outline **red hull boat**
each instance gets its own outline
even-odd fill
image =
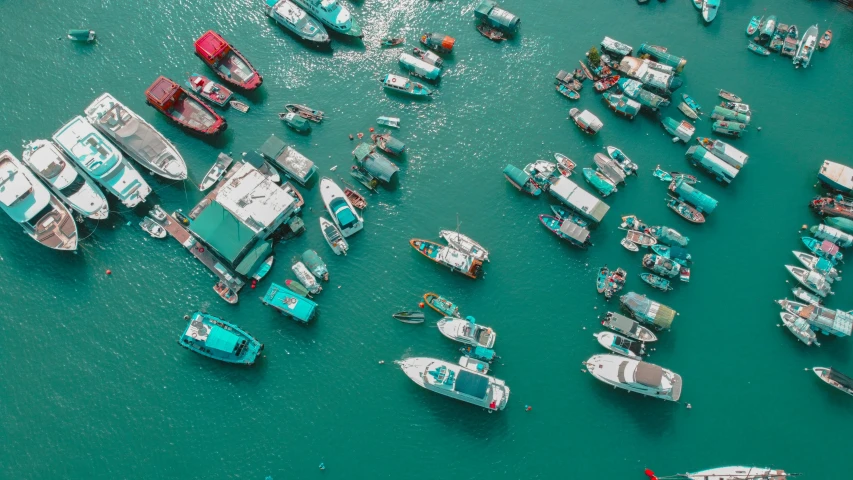
[[[227,127],[226,121],[214,112],[212,108],[168,78],[159,76],[146,91],[146,102],[176,122],[185,127],[203,134],[213,135],[224,131]]]
[[[248,90],[254,90],[262,84],[263,80],[261,76],[241,53],[235,49],[217,33],[211,30],[204,34],[195,41],[195,53],[224,81],[234,86]]]

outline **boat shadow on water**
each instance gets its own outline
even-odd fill
[[[589,378],[590,382],[595,382],[597,385],[591,383],[587,386],[589,391],[600,399],[600,405],[608,405],[612,409],[617,410],[632,419],[632,423],[640,428],[646,436],[660,438],[671,436],[672,432],[671,428],[677,417],[682,415],[688,411],[685,406],[688,402],[682,401],[676,403],[646,396],[613,387],[598,381],[594,378]],[[585,373],[586,377],[592,377],[587,373]]]
[[[235,90],[237,93],[248,101],[251,105],[255,106],[264,104],[269,95],[263,84],[259,88],[248,91],[240,89]],[[236,112],[234,108],[229,108],[226,112]],[[251,115],[252,111],[251,110],[243,115]],[[238,111],[236,115],[241,115]],[[228,133],[227,129],[224,133]]]

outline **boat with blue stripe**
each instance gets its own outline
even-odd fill
[[[227,363],[253,365],[260,353],[264,349],[264,345],[240,328],[215,316],[196,311],[190,318],[190,321],[178,342],[181,346],[204,356]]]

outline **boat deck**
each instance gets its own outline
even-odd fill
[[[201,105],[197,101],[185,95],[173,104],[172,113],[178,121],[194,129],[207,130],[215,123],[217,119]]]

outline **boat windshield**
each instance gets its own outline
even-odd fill
[[[329,12],[333,12],[337,9],[339,8],[337,1],[338,0],[323,0],[320,5],[320,6],[324,11]]]
[[[330,202],[330,206],[334,212],[337,219],[343,228],[349,228],[353,226],[357,223],[357,219],[343,198],[336,198]]]

